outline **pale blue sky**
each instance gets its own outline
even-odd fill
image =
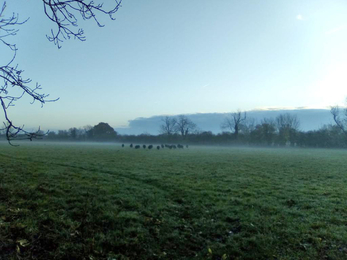
[[[347,2],[343,0],[306,1],[300,0],[207,1],[201,0],[178,1],[148,0],[123,0],[122,6],[115,15],[116,21],[101,19],[106,26],[100,29],[91,21],[81,22],[81,27],[86,31],[87,41],[68,40],[63,43],[63,48],[59,50],[45,38],[53,25],[44,15],[41,1],[7,0],[8,10],[18,12],[21,18],[31,17],[29,21],[20,28],[20,33],[10,41],[16,42],[19,49],[17,63],[26,71],[24,75],[41,84],[45,93],[50,93],[52,98],[60,97],[59,102],[46,104],[42,110],[38,104],[30,105],[27,98],[8,111],[17,124],[23,123],[30,127],[39,125],[45,129],[64,129],[75,126],[94,125],[101,121],[107,122],[114,127],[126,125],[128,121],[137,117],[147,117],[164,114],[172,115],[188,113],[215,112],[231,112],[238,109],[245,110],[274,107],[296,107],[325,108],[336,104],[343,105],[347,92]],[[5,57],[4,49],[0,46],[0,56]]]

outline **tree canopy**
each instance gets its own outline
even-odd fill
[[[103,140],[112,138],[116,136],[117,134],[117,133],[108,123],[100,122],[100,123],[96,125],[90,130],[92,133],[92,137],[95,139]]]

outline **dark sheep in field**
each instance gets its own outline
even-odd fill
[[[146,149],[146,145],[143,145],[143,149]]]
[[[130,144],[130,148],[134,147],[133,146],[133,144]]]
[[[160,150],[160,146],[157,146],[157,150]]]
[[[161,144],[161,148],[164,148],[164,146],[165,145]]]
[[[148,148],[148,149],[152,149],[153,147],[153,145],[149,145]]]
[[[139,149],[140,147],[140,145],[136,145],[135,148],[135,149]]]
[[[165,145],[166,148],[170,148],[170,146],[166,144]]]
[[[122,147],[124,147],[124,144],[122,144]]]
[[[183,145],[179,144],[178,143],[177,148],[183,149],[184,148]]]
[[[166,146],[170,149],[172,149],[172,145],[170,145]]]
[[[172,148],[175,149],[177,148],[176,145],[172,145]]]

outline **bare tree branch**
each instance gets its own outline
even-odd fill
[[[81,41],[85,41],[84,30],[78,27],[78,23],[77,15],[79,14],[83,20],[93,19],[99,27],[105,26],[101,24],[97,18],[97,13],[101,14],[108,15],[112,21],[116,19],[113,16],[118,10],[121,5],[121,0],[114,0],[115,4],[114,7],[109,10],[104,10],[103,3],[99,4],[95,4],[94,1],[76,0],[43,0],[44,7],[44,11],[46,15],[57,27],[56,31],[51,30],[51,36],[47,36],[48,40],[54,43],[59,48],[61,48],[61,42],[72,37]]]
[[[35,132],[28,132],[23,129],[24,126],[18,126],[14,125],[8,114],[9,107],[14,106],[17,101],[26,95],[32,97],[32,104],[36,101],[40,102],[42,106],[47,102],[57,101],[55,100],[49,100],[46,98],[50,95],[38,92],[42,89],[37,83],[35,87],[30,87],[31,80],[22,77],[23,70],[19,70],[18,65],[12,65],[16,57],[17,51],[16,45],[9,42],[4,38],[17,35],[18,30],[16,26],[24,24],[27,20],[20,22],[18,15],[13,13],[7,18],[4,13],[6,9],[6,2],[4,2],[0,12],[0,42],[12,52],[12,56],[6,64],[0,66],[0,79],[4,80],[0,88],[0,101],[2,110],[3,110],[5,119],[4,126],[1,130],[5,131],[7,140],[12,145],[11,141],[17,138],[21,134],[21,138],[31,139],[38,137],[41,132],[40,129]],[[14,92],[18,94],[9,94]]]
[[[13,65],[18,50],[15,44],[11,43],[7,38],[17,35],[19,26],[27,22],[29,20],[20,21],[18,14],[5,15],[6,7],[6,0],[0,10],[0,43],[12,54],[9,60],[4,64],[0,64],[0,79],[4,80],[0,87],[0,103],[5,117],[4,127],[0,129],[6,133],[6,137],[9,143],[15,139],[31,139],[43,137],[44,133],[39,129],[34,132],[29,132],[24,130],[24,126],[15,125],[10,118],[8,113],[8,109],[24,96],[28,96],[32,98],[32,104],[36,101],[43,105],[47,102],[53,102],[59,99],[48,100],[49,95],[41,92],[41,87],[37,82],[35,86],[30,86],[32,81],[31,78],[22,78],[23,70],[19,69],[17,65]],[[114,7],[109,10],[105,10],[102,4],[95,4],[94,1],[76,0],[43,0],[44,10],[46,15],[51,21],[55,23],[58,29],[56,32],[51,31],[52,36],[47,36],[48,40],[54,43],[60,48],[60,44],[63,40],[68,39],[72,36],[82,41],[86,40],[82,28],[73,31],[73,27],[78,27],[77,13],[81,16],[83,20],[93,19],[100,27],[104,26],[97,19],[97,14],[106,14],[114,21],[113,14],[120,8],[121,1],[114,0]]]

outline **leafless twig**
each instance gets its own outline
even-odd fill
[[[91,19],[95,21],[99,27],[105,26],[101,24],[97,18],[97,13],[108,15],[112,21],[116,19],[113,16],[118,10],[121,5],[121,1],[114,0],[115,3],[114,7],[109,10],[104,10],[103,3],[99,4],[94,3],[94,1],[76,0],[43,0],[44,7],[44,11],[46,15],[57,27],[56,31],[51,30],[51,36],[47,36],[48,40],[52,42],[60,48],[61,48],[61,42],[72,37],[79,40],[84,41],[86,39],[82,28],[78,28],[78,24],[77,13],[81,16],[83,20],[87,20]]]

